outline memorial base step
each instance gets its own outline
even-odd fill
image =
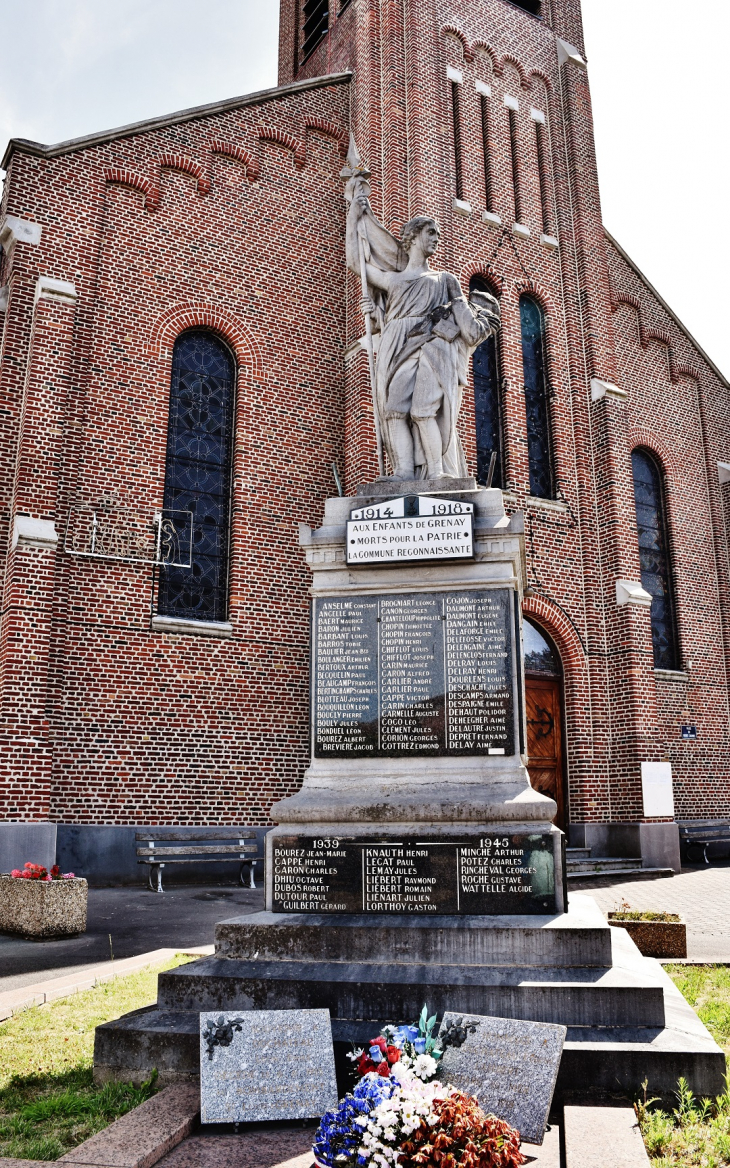
[[[677,1079],[683,1075],[696,1095],[715,1096],[722,1092],[726,1061],[722,1052],[656,960],[641,958],[663,989],[665,1023],[664,1027],[568,1027],[555,1094],[555,1106],[573,1102],[593,1102],[620,1097],[631,1098],[641,1093],[643,1081],[647,1079],[649,1093],[674,1104]],[[144,1081],[156,1067],[162,1084],[198,1079],[200,1062],[199,1019],[198,1011],[168,1011],[153,1005],[97,1027],[94,1060],[95,1081]],[[340,1093],[352,1088],[351,1065],[346,1056],[355,1046],[362,1046],[377,1030],[379,1023],[332,1018],[332,1027]]]
[[[612,963],[611,935],[606,919],[592,898],[578,895],[571,898],[570,912],[553,915],[493,916],[362,914],[284,914],[261,912],[219,922],[216,927],[216,957],[229,959],[271,961],[281,960],[371,962],[375,953],[387,954],[388,963],[414,963],[467,966],[570,967],[576,966],[605,968]]]
[[[660,1027],[664,1024],[662,991],[655,982],[628,968],[553,969],[419,965],[292,962],[242,962],[210,958],[159,976],[159,1007],[172,1010],[232,1011],[329,1008],[333,1017],[374,1019],[383,1023],[418,1017],[425,1001],[431,1011],[440,1015],[447,1009],[471,1013],[581,1026],[615,1026],[623,1024]]]

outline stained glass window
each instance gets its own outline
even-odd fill
[[[530,495],[541,498],[552,498],[554,494],[549,410],[545,361],[545,324],[543,312],[538,303],[529,296],[521,296],[520,303],[525,402],[526,410]]]
[[[492,451],[496,452],[497,456],[492,482],[493,487],[503,487],[503,465],[499,362],[496,338],[491,336],[475,350],[472,361],[474,390],[476,440],[477,448],[477,481],[483,484],[487,482]],[[492,293],[484,279],[477,276],[471,280],[470,291],[478,290]]]
[[[193,512],[193,552],[191,568],[161,568],[157,610],[160,614],[204,621],[225,621],[227,617],[227,591],[230,491],[235,375],[235,365],[230,352],[223,342],[210,332],[196,331],[182,334],[174,344],[164,499],[164,507]]]
[[[666,523],[666,515],[662,475],[655,459],[646,449],[635,449],[632,454],[632,464],[642,587],[652,596],[651,614],[654,666],[661,669],[678,669],[678,652],[673,594]]]

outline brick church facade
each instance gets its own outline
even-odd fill
[[[729,522],[730,385],[602,225],[579,0],[343,0],[282,0],[278,88],[52,146],[11,140],[0,222],[0,419],[2,607],[0,634],[0,814],[7,828],[67,824],[91,834],[115,825],[269,824],[270,805],[298,788],[308,757],[309,588],[296,525],[318,526],[337,473],[347,494],[376,476],[373,419],[357,279],[345,270],[343,166],[350,130],[373,173],[373,210],[395,234],[415,214],[434,214],[443,232],[436,264],[499,296],[503,324],[498,346],[476,353],[460,421],[470,472],[484,481],[490,461],[510,512],[525,512],[528,703],[533,783],[555,794],[573,842],[662,864],[676,854],[674,821],[730,816],[729,709],[730,611]],[[641,764],[670,763],[675,816],[645,805]]]

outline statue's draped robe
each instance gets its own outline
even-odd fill
[[[466,462],[456,426],[471,353],[490,334],[490,326],[472,312],[455,275],[431,270],[413,277],[406,274],[407,256],[398,242],[369,211],[361,218],[361,240],[368,264],[392,275],[389,290],[369,289],[378,309],[381,336],[376,365],[376,399],[383,439],[392,467],[397,464],[389,442],[388,421],[397,418],[413,419],[435,417],[441,434],[444,475],[466,477]],[[425,477],[428,471],[416,424],[412,426],[417,477]],[[349,232],[348,263],[358,271],[354,232]]]

